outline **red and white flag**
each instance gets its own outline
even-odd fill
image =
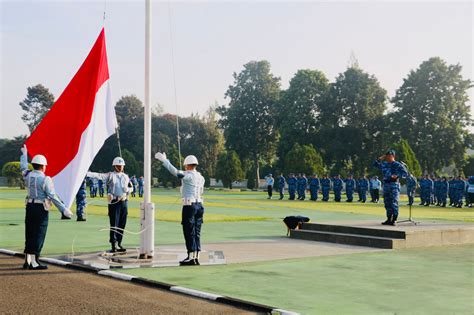
[[[107,138],[114,134],[117,124],[114,106],[111,101],[109,83],[109,73],[107,59],[104,28],[100,34],[89,54],[74,77],[46,115],[27,140],[26,144],[30,157],[40,153],[47,158],[48,165],[45,173],[53,178],[56,192],[68,208],[73,204],[76,194],[91,164]]]

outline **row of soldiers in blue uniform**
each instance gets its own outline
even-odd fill
[[[462,208],[464,197],[466,200],[466,206],[472,206],[472,202],[470,202],[469,194],[468,192],[469,184],[468,180],[464,180],[461,176],[455,177],[457,178],[452,177],[448,180],[446,177],[440,178],[434,177],[432,178],[425,174],[419,181],[421,202],[420,205],[428,206],[433,205],[444,207],[446,207],[448,199],[449,197],[449,205],[453,207]],[[407,183],[407,188],[409,191],[409,195],[414,194],[416,187],[416,179],[412,178]],[[414,202],[410,199],[411,204]]]
[[[352,175],[345,180],[341,179],[340,175],[330,178],[326,174],[320,180],[316,174],[312,175],[308,180],[304,174],[299,174],[296,176],[292,172],[287,179],[281,174],[278,178],[277,184],[280,195],[280,200],[284,198],[285,184],[288,184],[289,200],[306,200],[306,191],[309,190],[310,194],[310,200],[317,201],[319,191],[322,191],[322,201],[328,201],[331,189],[333,190],[335,201],[340,202],[341,201],[342,191],[345,185],[347,200],[347,202],[352,202],[354,198],[354,193],[357,192],[359,196],[359,201],[366,203],[367,198],[367,194],[371,185],[369,181],[365,176],[358,179],[359,180],[354,179]],[[268,178],[272,178],[270,173],[267,177],[267,184],[274,183]]]

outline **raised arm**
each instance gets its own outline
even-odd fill
[[[27,174],[25,174],[28,170],[28,161],[27,150],[26,145],[22,145],[24,146],[21,149],[22,154],[20,157],[20,169],[24,177]]]
[[[178,178],[182,179],[185,177],[184,172],[176,169],[177,168],[173,166],[167,158],[166,155],[166,153],[161,153],[159,152],[155,154],[155,158],[162,162],[164,167],[174,176],[178,177]]]
[[[98,179],[100,179],[105,182],[108,178],[110,175],[110,173],[103,173],[91,172],[87,172],[86,177]]]

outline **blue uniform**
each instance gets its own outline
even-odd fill
[[[320,180],[316,177],[312,177],[309,182],[310,189],[310,193],[311,197],[310,200],[315,201],[317,201],[318,197],[318,192],[320,188]]]
[[[102,197],[104,196],[104,184],[103,180],[99,179],[98,182],[98,184],[99,196]]]
[[[130,180],[132,185],[132,191],[131,193],[132,197],[136,197],[137,188],[138,184],[138,182],[135,176],[132,176]]]
[[[453,178],[448,181],[448,186],[449,184],[448,190],[449,204],[451,207],[454,203],[454,183],[455,179]]]
[[[466,187],[466,183],[461,179],[456,179],[454,182],[454,200],[455,198],[454,206],[460,208],[462,207],[462,200]]]
[[[282,175],[281,174],[278,178],[278,187],[280,195],[280,200],[284,198],[284,192],[286,181],[284,176]]]
[[[331,180],[328,178],[322,178],[320,182],[323,196],[322,200],[324,201],[328,201],[329,199],[329,195],[331,188]]]
[[[399,178],[405,178],[409,176],[409,175],[404,165],[399,162],[395,161],[391,163],[387,162],[382,162],[377,160],[372,164],[376,167],[380,169],[383,175],[383,188],[384,204],[386,211],[387,218],[393,221],[396,221],[398,214],[398,207],[399,195],[400,189]],[[393,179],[392,176],[396,176],[396,179]]]
[[[336,202],[340,202],[341,200],[341,194],[343,186],[343,180],[339,178],[333,178],[333,188]]]
[[[434,186],[433,182],[431,179],[427,178],[422,178],[420,181],[420,189],[421,205],[429,206],[431,202],[431,196],[433,192]]]
[[[298,179],[298,199],[301,200],[305,200],[306,195],[306,190],[308,181],[306,177],[304,176],[303,176]]]
[[[434,186],[433,195],[433,202],[431,203],[436,203],[438,206],[440,203],[441,183],[440,179],[435,179],[434,181],[433,188]]]
[[[447,203],[447,200],[449,188],[449,184],[447,180],[443,180],[439,182],[439,189],[438,202],[441,206],[445,207]]]
[[[84,215],[84,210],[86,207],[86,197],[87,193],[86,188],[86,180],[84,180],[79,189],[76,195],[76,214],[78,218],[82,218]]]
[[[367,192],[369,188],[369,180],[366,178],[362,178],[358,180],[359,192],[359,198],[361,202],[365,203],[367,198]]]
[[[143,197],[144,187],[144,179],[141,175],[141,177],[139,177],[137,181],[138,185],[138,189],[139,197]]]
[[[347,178],[345,181],[345,183],[347,202],[352,202],[353,200],[354,188],[355,190],[356,185],[356,181],[352,178]]]
[[[289,196],[289,200],[295,200],[295,194],[297,187],[297,177],[296,179],[293,175],[292,177],[289,177],[287,181],[288,183]]]
[[[409,205],[412,205],[414,201],[415,193],[416,193],[417,181],[415,177],[413,176],[409,176],[407,179],[407,184],[406,182],[407,188],[407,192],[409,203]]]

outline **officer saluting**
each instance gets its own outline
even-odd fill
[[[87,177],[95,179],[101,179],[107,184],[108,213],[110,224],[110,233],[111,253],[124,252],[127,250],[121,245],[126,224],[128,212],[128,197],[131,190],[131,184],[128,175],[124,173],[125,161],[120,157],[115,157],[112,163],[114,170],[113,172],[103,173],[87,172]]]
[[[155,158],[162,162],[164,167],[173,175],[182,180],[181,192],[183,204],[182,213],[182,223],[184,236],[188,255],[184,260],[180,261],[180,265],[199,265],[199,254],[201,250],[200,237],[204,211],[202,195],[204,190],[205,178],[196,170],[198,163],[197,158],[193,155],[187,156],[184,161],[185,171],[177,170],[170,162],[167,158],[165,153],[157,152]]]
[[[396,221],[398,216],[398,205],[400,189],[399,178],[407,178],[409,175],[407,170],[404,165],[399,162],[395,161],[395,150],[388,150],[386,154],[381,156],[376,160],[374,161],[373,166],[380,168],[383,174],[383,181],[384,183],[383,188],[384,204],[386,211],[387,220],[381,224],[385,225],[396,225]]]
[[[24,269],[40,270],[47,269],[47,265],[41,265],[39,261],[39,257],[44,243],[48,225],[49,210],[52,202],[65,217],[72,218],[72,213],[56,195],[52,179],[44,174],[47,164],[47,159],[42,155],[38,155],[34,156],[31,162],[34,170],[32,171],[28,170],[28,164],[27,149],[25,145],[21,149],[22,155],[20,159],[20,167],[28,194],[26,198],[25,233],[25,262],[23,266]]]

